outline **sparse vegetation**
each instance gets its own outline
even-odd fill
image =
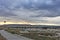
[[[21,30],[15,29],[5,29],[5,31],[7,31],[13,34],[20,34],[19,30],[20,31]]]
[[[45,36],[39,36],[39,34],[37,33],[28,33],[30,34],[24,33],[22,36],[30,38],[36,40],[56,40],[57,38]]]
[[[42,32],[38,33],[37,31],[29,31],[29,33],[20,33],[20,30],[18,29],[7,29],[5,30],[13,34],[20,34],[18,35],[22,34],[23,35],[20,35],[28,38],[36,40],[59,40],[60,37],[51,37],[57,34],[56,33],[52,33],[46,32],[40,33]],[[50,36],[50,37],[49,38],[49,36]]]

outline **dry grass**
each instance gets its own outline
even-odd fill
[[[23,34],[20,36],[23,36],[29,38],[36,40],[60,40],[60,37],[59,39],[54,37],[55,38],[51,37],[53,38],[47,37],[45,37],[49,35],[52,36],[57,35],[54,33],[44,33],[46,32],[42,33],[39,33],[31,31],[28,33],[22,33],[18,32],[21,30],[15,29],[8,29],[5,31],[7,31],[14,34],[20,34],[18,35]],[[43,36],[38,36],[40,35],[45,35]]]
[[[5,29],[5,31],[7,31],[13,34],[20,34],[19,30],[20,31],[19,29]]]

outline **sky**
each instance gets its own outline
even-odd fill
[[[20,24],[31,24],[35,25],[33,24],[40,25],[60,25],[60,0],[0,0],[0,24],[3,24],[3,20],[4,22],[6,19],[8,25],[9,24],[15,24],[13,23]]]

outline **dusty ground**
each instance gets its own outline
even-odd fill
[[[2,36],[0,35],[0,40],[7,40]]]

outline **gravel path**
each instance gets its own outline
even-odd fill
[[[8,40],[33,40],[31,39],[20,36],[9,33],[3,30],[0,30],[1,35],[3,36]]]

